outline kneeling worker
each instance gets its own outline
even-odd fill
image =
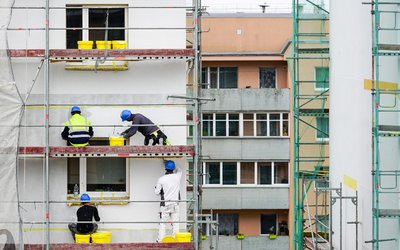
[[[166,135],[149,119],[143,115],[138,113],[133,114],[128,110],[123,110],[120,116],[123,121],[132,121],[132,126],[120,134],[126,139],[134,135],[138,131],[144,135],[145,137],[144,141],[144,145],[148,145],[151,138],[153,141],[152,145],[160,144],[160,139],[162,139],[162,145],[171,145]]]
[[[71,118],[65,122],[65,126],[63,131],[61,134],[62,138],[68,142],[68,146],[85,146],[89,145],[89,140],[93,135],[93,128],[90,121],[86,118],[81,115],[81,109],[77,106],[73,106],[71,110]]]
[[[80,222],[84,221],[91,222],[93,221],[93,218],[96,222],[100,221],[100,219],[97,208],[91,205],[90,204],[90,196],[87,194],[82,194],[80,199],[82,203],[83,206],[82,206],[78,209],[76,214],[77,216],[77,221]],[[73,237],[75,241],[75,234],[91,234],[96,232],[99,226],[95,223],[70,223],[68,226],[73,236]]]

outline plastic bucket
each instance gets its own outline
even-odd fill
[[[106,41],[96,41],[96,48],[100,50],[100,49],[111,49],[111,41],[107,41],[107,44]],[[107,45],[107,48],[106,47]]]
[[[176,237],[174,237],[170,235],[166,235],[168,236],[164,236],[161,241],[163,243],[168,243],[177,242],[175,238]]]
[[[78,49],[85,50],[89,50],[93,48],[93,41],[79,41],[77,42],[78,44]]]
[[[122,40],[121,41],[119,40],[116,40],[112,41],[112,48],[115,49],[126,49],[127,47],[127,42]]]
[[[109,140],[110,146],[124,146],[124,141],[126,140],[122,137],[110,137]]]
[[[191,238],[191,233],[189,232],[180,232],[175,234],[175,239],[176,237],[177,242],[190,242]]]
[[[75,234],[75,242],[78,243],[90,243],[90,234]]]
[[[105,231],[99,231],[91,235],[92,239],[92,243],[111,243],[111,232]]]

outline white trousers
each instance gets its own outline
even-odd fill
[[[179,204],[175,203],[167,206],[162,206],[160,207],[161,217],[161,222],[159,226],[159,230],[158,237],[157,241],[160,242],[164,238],[166,229],[166,225],[169,219],[171,220],[172,226],[173,234],[179,232]]]

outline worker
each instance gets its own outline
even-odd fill
[[[81,109],[77,106],[73,106],[71,109],[71,118],[65,122],[65,126],[63,131],[61,134],[62,138],[67,141],[67,146],[85,146],[89,145],[89,139],[94,135],[93,129],[89,120],[81,115]]]
[[[93,222],[93,218],[96,222],[100,221],[100,219],[98,211],[96,207],[91,205],[90,200],[91,200],[89,195],[85,193],[81,195],[80,199],[82,203],[82,206],[78,209],[76,213],[78,222],[87,221]],[[95,223],[70,223],[68,226],[72,234],[74,239],[75,239],[75,234],[91,234],[96,232],[99,226]]]
[[[160,139],[162,139],[162,145],[170,145],[169,139],[167,137],[152,121],[143,115],[138,113],[133,114],[128,110],[123,110],[120,116],[123,121],[132,121],[132,126],[120,134],[126,139],[134,135],[138,131],[144,135],[145,137],[144,141],[144,145],[149,145],[149,140],[153,140],[152,145],[160,144]]]
[[[155,190],[156,195],[160,195],[161,200],[160,207],[160,220],[159,231],[158,235],[157,242],[161,242],[165,235],[166,223],[170,217],[172,222],[172,226],[173,234],[179,233],[179,210],[180,190],[180,185],[182,175],[182,171],[179,167],[175,167],[175,162],[170,160],[165,162],[165,175],[159,178],[156,185]]]

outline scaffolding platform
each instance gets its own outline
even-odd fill
[[[49,156],[54,158],[73,157],[114,157],[137,158],[173,158],[190,157],[194,156],[194,145],[180,145],[178,146],[87,146],[83,147],[61,146],[51,146],[49,149]],[[45,152],[45,147],[19,147],[19,155],[23,157],[43,157]],[[0,153],[9,153],[5,150],[1,150]]]
[[[129,49],[107,50],[99,50],[95,49],[91,50],[69,49],[51,49],[49,52],[50,61],[72,61],[91,60],[95,60],[100,57],[100,58],[107,57],[107,60],[116,60],[120,61],[129,60],[172,60],[176,59],[183,60],[191,59],[194,57],[194,53],[192,49]],[[10,57],[17,58],[22,58],[29,57],[27,58],[45,57],[45,49],[10,49],[8,51]]]
[[[379,217],[383,218],[386,217],[400,217],[400,209],[379,209]]]
[[[122,249],[149,249],[168,250],[172,249],[185,250],[191,250],[195,249],[193,243],[121,243],[99,244],[75,244],[72,243],[68,244],[50,244],[50,250],[68,250],[72,249],[91,250],[99,250]],[[42,250],[44,245],[39,244],[25,244],[23,249],[30,250]]]

